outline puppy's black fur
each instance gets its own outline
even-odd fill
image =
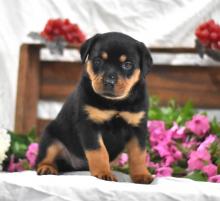
[[[38,174],[55,174],[59,172],[74,170],[86,170],[90,169],[91,173],[93,174],[88,163],[88,158],[91,154],[87,157],[86,153],[93,153],[101,148],[100,139],[103,142],[108,154],[109,158],[108,162],[113,160],[124,150],[126,146],[132,139],[136,139],[139,148],[144,151],[146,139],[147,105],[148,100],[145,83],[145,76],[149,71],[152,65],[152,59],[148,50],[144,44],[124,34],[115,32],[98,34],[86,41],[82,46],[80,50],[81,58],[84,65],[84,71],[80,82],[77,88],[67,99],[57,117],[45,128],[40,144],[39,153],[37,159],[37,170]],[[102,179],[113,180],[112,177],[103,177],[103,175],[94,175]],[[101,155],[99,161],[105,160]],[[140,178],[139,183],[145,183]],[[97,170],[102,174],[102,170]],[[51,171],[50,167],[53,167]]]

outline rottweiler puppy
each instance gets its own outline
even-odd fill
[[[69,96],[56,118],[45,129],[40,143],[39,152],[37,159],[37,172],[39,175],[52,174],[57,174],[65,171],[90,170],[91,175],[104,180],[116,181],[116,177],[112,174],[110,164],[125,148],[129,157],[129,164],[130,176],[135,183],[149,183],[153,180],[151,175],[146,167],[146,154],[147,116],[148,98],[146,89],[145,76],[149,71],[152,65],[152,58],[148,50],[144,44],[124,34],[116,32],[110,32],[103,34],[98,34],[87,40],[81,47],[80,51],[82,62],[84,66],[84,72],[76,90]]]

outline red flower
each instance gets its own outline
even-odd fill
[[[71,23],[68,19],[49,19],[44,29],[41,33],[41,36],[47,40],[51,41],[56,39],[57,38],[61,37],[62,38],[68,42],[71,43],[79,44],[84,42],[85,41],[85,37],[84,33],[80,30],[79,26],[76,24]]]
[[[208,21],[203,23],[196,28],[195,33],[196,36],[201,43],[205,46],[212,49],[220,49],[220,25],[216,23],[213,19],[212,19]]]

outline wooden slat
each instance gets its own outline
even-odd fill
[[[34,47],[31,47],[27,45],[22,45],[20,51],[19,71],[17,91],[16,113],[15,120],[15,131],[18,133],[25,133],[32,129],[32,128],[36,126],[37,112],[37,106],[39,94],[39,49]]]
[[[166,53],[175,54],[179,54],[188,53],[193,54],[191,53],[196,53],[196,49],[193,47],[151,47],[149,48],[152,53],[159,53],[168,54]]]
[[[39,49],[43,48],[47,48],[45,44],[41,44],[31,43],[25,44],[27,43],[23,44],[26,45],[30,47],[38,48]],[[80,44],[77,44],[73,45],[68,45],[64,48],[69,49],[78,49],[79,50],[81,46]]]
[[[177,47],[179,46],[173,47],[158,47],[160,46],[156,47],[156,46],[154,47],[149,47],[149,48],[151,52],[160,53],[172,53],[170,54],[175,53],[196,53],[196,51],[195,47]],[[32,46],[36,48],[45,48],[47,47],[43,44],[25,44],[27,45],[32,47]],[[81,46],[80,44],[78,45],[69,45],[65,47],[68,49],[77,49],[79,50]]]
[[[57,100],[61,101],[65,99],[75,88],[80,79],[83,68],[80,62],[49,62],[41,61],[41,79],[40,94],[40,98],[46,100]]]
[[[147,77],[147,81],[150,95],[152,95],[160,97],[162,103],[165,104],[172,98],[176,99],[177,102],[182,105],[185,104],[190,99],[196,107],[211,108],[220,108],[220,67],[175,67],[171,66],[166,68],[158,66],[154,68],[152,73]]]

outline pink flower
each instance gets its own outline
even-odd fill
[[[173,156],[169,155],[165,157],[164,158],[164,159],[161,164],[163,167],[169,167],[170,166],[176,161]]]
[[[182,144],[183,147],[189,149],[193,149],[197,147],[198,143],[195,139],[191,139],[190,141],[184,142]]]
[[[207,117],[203,115],[199,114],[195,115],[194,115],[191,121],[187,121],[185,125],[186,125],[186,128],[190,130],[192,132],[201,137],[203,136],[207,133],[210,128],[209,122]]]
[[[209,177],[208,180],[209,182],[220,183],[220,175],[214,175],[216,176]]]
[[[118,163],[120,166],[124,166],[128,161],[128,155],[126,153],[122,153],[119,158]]]
[[[165,131],[166,130],[165,127],[165,123],[164,121],[154,120],[152,121],[148,121],[148,125],[147,126],[150,133],[155,132],[156,132],[160,133]]]
[[[182,157],[182,152],[179,151],[176,146],[172,145],[171,145],[169,149],[170,150],[170,154],[177,160],[178,160],[182,159],[183,155]]]
[[[170,136],[166,135],[165,123],[162,121],[149,121],[148,124],[148,128],[150,135],[150,140],[151,146],[153,146],[157,145],[162,141],[166,140],[166,141],[170,140],[167,138]]]
[[[168,167],[160,167],[162,168],[158,168],[156,171],[156,176],[158,177],[171,176],[173,171],[172,168]]]
[[[159,157],[164,157],[168,155],[170,155],[170,153],[168,147],[166,143],[160,143],[152,148],[154,149],[152,150],[159,152],[157,153],[161,156]]]
[[[148,165],[148,167],[157,169],[158,167],[159,169],[160,165],[161,164],[153,162],[149,162]]]
[[[15,158],[14,155],[11,155],[9,164],[8,169],[9,172],[22,171],[25,169],[22,167],[22,160],[18,161],[20,162],[15,162]]]
[[[27,158],[29,162],[31,167],[34,167],[36,159],[38,153],[39,145],[38,143],[34,143],[30,144],[26,153],[26,158]]]
[[[190,171],[197,170],[201,170],[203,168],[204,164],[205,163],[201,160],[188,160],[188,168]]]
[[[217,138],[217,136],[212,134],[207,137],[206,138],[203,142],[199,145],[198,150],[203,150],[209,148],[209,147]]]
[[[16,163],[14,161],[14,155],[10,156],[10,159],[8,169],[9,172],[14,172],[16,169]]]
[[[146,156],[146,160],[145,160],[147,168],[148,167],[152,167],[157,163],[151,162],[150,154],[147,154]]]
[[[217,166],[213,164],[209,164],[205,166],[202,168],[202,171],[207,174],[208,177],[211,177],[216,175],[217,173]]]
[[[185,127],[179,127],[176,122],[173,123],[173,127],[168,130],[172,133],[172,138],[175,139],[182,139],[182,140],[186,138],[185,129]]]
[[[210,164],[211,162],[211,157],[210,153],[206,150],[198,151],[199,150],[191,152],[190,157],[188,161],[188,169],[191,171],[198,170],[202,170],[203,166],[207,164]]]

